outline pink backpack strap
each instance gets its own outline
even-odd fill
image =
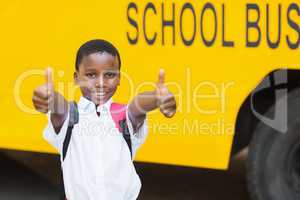
[[[112,103],[110,109],[111,115],[114,121],[116,126],[119,130],[121,133],[122,131],[120,125],[120,121],[124,120],[125,118],[126,120],[126,105],[117,103]]]
[[[122,135],[128,146],[130,153],[131,158],[132,156],[132,145],[131,138],[128,127],[126,121],[126,110],[127,106],[123,104],[113,103],[112,102],[110,109],[111,115],[116,126]]]

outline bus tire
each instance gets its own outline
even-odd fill
[[[249,153],[247,163],[247,183],[250,196],[252,200],[300,200],[300,89],[297,89],[289,93],[287,108],[281,108],[287,110],[287,129],[286,133],[282,133],[266,125],[260,121],[255,129],[254,134],[249,147]],[[275,107],[269,109],[268,113],[272,112]]]

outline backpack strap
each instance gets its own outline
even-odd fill
[[[126,120],[126,105],[122,104],[114,103],[112,103],[110,108],[110,112],[114,122],[116,126],[122,134],[122,135],[126,142],[130,151],[130,154],[132,158],[132,145],[129,131]]]
[[[77,104],[74,100],[73,102],[70,102],[69,120],[69,122],[66,135],[64,140],[63,145],[63,146],[62,158],[63,162],[66,156],[67,152],[71,137],[73,128],[75,124],[77,124],[79,120],[79,116]]]
[[[123,120],[119,122],[122,132],[121,132],[123,137],[125,140],[127,144],[130,151],[130,155],[132,159],[133,154],[132,156],[132,146],[129,130],[127,124],[126,119]]]
[[[73,128],[75,124],[77,124],[79,120],[79,116],[77,104],[75,101],[71,101],[69,105],[70,106],[69,113],[69,122],[66,135],[63,144],[62,161],[65,159],[70,141],[72,133]],[[62,168],[59,173],[60,179],[60,199],[62,200],[66,200],[64,184],[63,177],[63,173]]]

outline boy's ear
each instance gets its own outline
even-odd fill
[[[122,72],[119,72],[118,75],[119,76],[118,79],[118,84],[117,84],[119,87],[121,79],[121,74],[120,73]]]
[[[76,70],[73,75],[73,79],[75,84],[78,85],[79,83],[78,77],[78,73]]]

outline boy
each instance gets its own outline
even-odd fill
[[[169,92],[167,88],[164,84],[164,72],[160,70],[159,79],[156,90],[137,95],[126,108],[112,102],[112,97],[115,93],[120,82],[120,74],[121,60],[118,51],[113,45],[106,41],[102,40],[91,40],[82,45],[77,52],[75,67],[74,78],[75,83],[79,85],[82,95],[78,103],[78,108],[79,122],[72,127],[72,136],[68,135],[68,131],[71,118],[71,104],[59,93],[55,91],[53,86],[51,70],[47,68],[46,75],[46,84],[35,88],[32,100],[36,110],[48,114],[49,122],[44,131],[44,138],[57,149],[61,156],[61,163],[66,199],[71,200],[133,200],[137,199],[141,186],[140,180],[135,170],[132,160],[136,151],[146,138],[147,132],[146,116],[147,112],[159,108],[162,113],[167,117],[172,117],[176,111],[176,103],[173,94]],[[124,116],[127,129],[130,135],[130,142],[125,141],[117,125],[114,121],[115,114],[111,112],[113,106],[121,109],[125,108]],[[64,149],[66,138],[69,138],[67,155],[64,154]]]

